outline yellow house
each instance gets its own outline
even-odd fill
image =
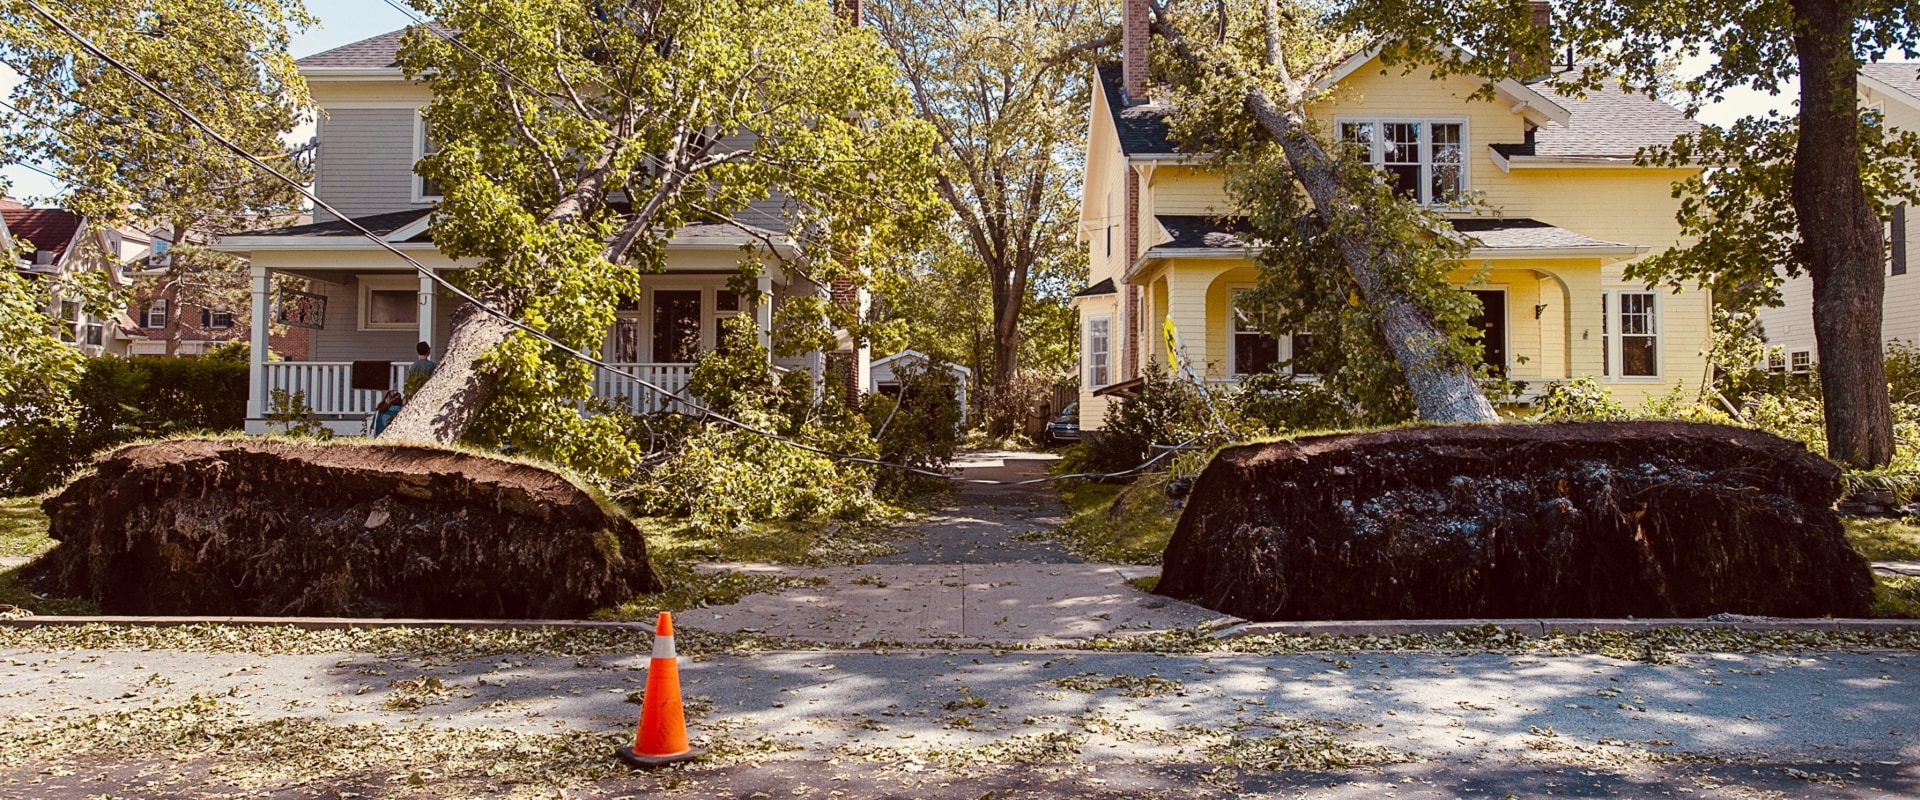
[[[1671,185],[1690,171],[1635,166],[1638,149],[1667,143],[1697,127],[1673,106],[1611,87],[1581,99],[1550,93],[1543,85],[1504,80],[1491,100],[1470,100],[1482,81],[1463,75],[1434,80],[1427,71],[1384,66],[1372,51],[1344,62],[1326,81],[1331,92],[1308,112],[1332,136],[1367,143],[1376,164],[1415,199],[1442,214],[1475,245],[1451,278],[1482,301],[1486,359],[1534,395],[1551,382],[1592,375],[1630,407],[1679,387],[1699,387],[1707,371],[1712,305],[1706,290],[1675,292],[1624,279],[1630,263],[1681,243]],[[1235,292],[1256,285],[1257,275],[1220,177],[1169,139],[1167,122],[1174,109],[1157,99],[1146,75],[1144,11],[1123,16],[1123,63],[1096,70],[1079,232],[1090,251],[1090,285],[1075,298],[1082,335],[1081,427],[1100,430],[1109,403],[1153,364],[1165,361],[1162,328],[1171,319],[1188,361],[1212,383],[1284,366],[1310,346],[1310,336],[1257,330],[1233,312]],[[1478,196],[1483,208],[1467,208],[1460,198]]]

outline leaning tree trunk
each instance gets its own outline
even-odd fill
[[[460,439],[471,426],[495,389],[495,375],[480,367],[479,360],[493,347],[506,341],[514,329],[512,324],[469,304],[461,309],[431,379],[422,385],[380,435],[382,439],[452,443]],[[480,300],[517,316],[518,306],[483,294]]]
[[[1408,295],[1388,285],[1376,260],[1396,258],[1387,248],[1378,247],[1364,225],[1359,232],[1338,234],[1334,241],[1365,302],[1377,312],[1379,329],[1386,340],[1409,387],[1420,419],[1433,422],[1495,422],[1499,418],[1468,366],[1448,354],[1448,335]],[[1327,214],[1353,214],[1364,218],[1368,212],[1345,187],[1333,158],[1311,133],[1311,123],[1298,103],[1279,104],[1254,81],[1237,75],[1245,84],[1245,104],[1257,123],[1275,139],[1316,208]],[[1157,25],[1171,42],[1177,55],[1195,69],[1235,70],[1229,63],[1206,64],[1186,43],[1163,9],[1156,7]],[[1277,37],[1270,30],[1268,45],[1269,65],[1279,70]],[[1270,28],[1275,12],[1270,2],[1267,9]]]
[[[1852,468],[1874,468],[1890,462],[1893,448],[1892,421],[1882,342],[1884,280],[1882,227],[1866,195],[1858,166],[1861,155],[1857,101],[1857,62],[1852,53],[1852,18],[1839,0],[1796,0],[1793,5],[1801,87],[1800,123],[1791,191],[1806,265],[1813,284],[1813,310],[1829,457]]]
[[[1397,257],[1376,247],[1364,232],[1335,234],[1334,240],[1364,300],[1378,312],[1378,326],[1392,351],[1413,396],[1420,418],[1436,422],[1491,422],[1499,418],[1468,367],[1449,355],[1449,336],[1404,293],[1385,284],[1374,258],[1391,259]],[[1258,85],[1246,88],[1247,106],[1261,126],[1278,141],[1290,164],[1317,208],[1333,213],[1365,214],[1344,185],[1330,154],[1310,134],[1309,122],[1297,106],[1279,107]]]

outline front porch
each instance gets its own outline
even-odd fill
[[[386,391],[402,389],[410,362],[389,362],[387,389],[353,389],[352,377],[354,362],[281,362],[262,364],[262,380],[257,386],[255,400],[270,413],[276,411],[272,398],[277,391],[291,397],[297,393],[322,424],[340,436],[364,434],[366,423]],[[675,398],[687,398],[685,391],[694,365],[690,363],[616,363],[610,368],[597,368],[592,395],[638,415],[673,410]],[[271,426],[265,417],[248,420],[248,434],[268,433]],[[672,393],[668,397],[641,386],[636,377]]]

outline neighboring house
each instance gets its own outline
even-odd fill
[[[1903,205],[1891,209],[1886,246],[1887,257],[1882,332],[1883,342],[1920,343],[1920,275],[1910,274],[1912,249],[1920,239],[1920,216]],[[1812,318],[1812,280],[1807,275],[1783,281],[1779,288],[1783,306],[1760,309],[1757,320],[1764,340],[1776,349],[1771,355],[1769,368],[1777,372],[1808,373],[1819,360]],[[1920,130],[1920,62],[1886,62],[1863,65],[1857,82],[1862,111],[1879,114],[1884,124],[1895,129]]]
[[[380,399],[381,391],[352,388],[353,361],[391,361],[389,385],[397,388],[420,340],[439,350],[449,335],[456,302],[405,263],[330,215],[318,212],[311,224],[225,236],[216,248],[248,257],[252,267],[252,312],[256,319],[273,318],[305,329],[310,337],[308,359],[264,363],[265,329],[255,329],[248,432],[265,432],[273,391],[302,392],[309,407],[336,431],[355,432]],[[472,264],[448,259],[436,250],[426,230],[437,187],[413,173],[413,164],[429,150],[420,109],[432,99],[429,85],[406,79],[396,62],[401,30],[301,59],[298,64],[321,114],[314,162],[316,191],[325,201],[433,270],[458,270]],[[764,249],[758,288],[770,301],[753,306],[727,287],[744,247],[771,238],[784,255],[792,255],[779,197],[757,204],[741,217],[757,229],[751,233],[718,221],[678,228],[667,247],[664,273],[643,276],[640,294],[624,302],[602,348],[602,358],[673,392],[683,391],[696,358],[716,347],[722,320],[752,314],[767,342],[775,308],[795,297],[820,295],[825,290],[777,266],[780,258]],[[664,408],[664,400],[623,376],[602,369],[594,393],[641,412]],[[853,393],[867,389],[867,353],[846,341],[834,364]],[[809,370],[818,378],[829,368],[824,353],[774,359],[777,368]],[[273,292],[274,276],[302,278],[313,288],[306,292]]]
[[[170,225],[161,224],[145,231],[127,231],[130,241],[137,232],[148,243],[142,252],[128,254],[127,273],[139,284],[125,321],[125,329],[130,339],[128,354],[134,356],[163,356],[167,354],[168,293],[160,279],[168,275],[173,266],[171,250],[175,236]],[[181,300],[179,341],[175,353],[179,356],[201,355],[215,345],[232,341],[251,341],[247,315],[225,304],[197,304]],[[306,360],[308,335],[306,329],[282,326],[269,334],[271,352],[290,360]],[[244,272],[230,276],[223,274],[214,279],[223,280],[231,277],[234,296],[244,295],[248,278]]]
[[[929,356],[916,350],[909,349],[893,355],[872,360],[870,370],[870,381],[874,392],[897,398],[901,388],[898,373],[913,369],[922,368],[931,361]],[[965,426],[968,419],[968,393],[972,378],[972,370],[959,364],[948,363],[944,366],[956,379],[956,398],[961,408],[961,427]]]
[[[10,252],[19,241],[30,243],[32,250],[19,255],[15,269],[48,281],[45,312],[63,321],[61,337],[89,356],[126,354],[128,341],[119,309],[87,309],[77,300],[61,296],[54,279],[63,276],[103,270],[115,285],[126,284],[120,265],[128,244],[122,231],[91,224],[81,215],[60,209],[29,207],[10,198],[0,199],[0,221],[4,222],[5,244]]]
[[[1550,382],[1592,375],[1630,407],[1679,387],[1699,387],[1706,374],[1712,310],[1707,291],[1671,292],[1624,279],[1626,264],[1681,243],[1670,185],[1690,171],[1636,167],[1633,158],[1641,147],[1664,144],[1697,127],[1674,107],[1610,87],[1579,100],[1550,93],[1542,85],[1503,80],[1491,100],[1468,100],[1483,82],[1468,75],[1431,80],[1429,70],[1383,66],[1372,51],[1354,55],[1326,80],[1333,92],[1308,110],[1328,134],[1369,144],[1375,164],[1419,202],[1441,213],[1474,247],[1450,278],[1481,301],[1486,360],[1535,395]],[[1090,247],[1090,285],[1076,296],[1083,357],[1079,424],[1088,432],[1101,429],[1110,399],[1136,385],[1143,372],[1166,360],[1163,327],[1171,319],[1187,361],[1209,382],[1232,382],[1251,373],[1282,367],[1310,380],[1313,362],[1339,354],[1314,352],[1311,331],[1266,331],[1235,309],[1235,296],[1258,282],[1243,230],[1218,175],[1168,137],[1171,108],[1153,95],[1147,68],[1146,0],[1125,0],[1122,63],[1095,71],[1079,236]],[[1480,196],[1492,210],[1476,212],[1454,202],[1467,195]]]

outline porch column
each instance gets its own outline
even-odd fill
[[[270,276],[268,269],[256,263],[250,266],[252,285],[250,309],[251,313],[250,320],[249,389],[247,407],[248,420],[260,419],[266,417],[267,405],[264,366],[269,348],[269,336],[271,323]]]
[[[418,341],[425,342],[435,348],[434,358],[439,358],[438,345],[434,340],[437,318],[437,285],[431,276],[423,273],[419,279],[418,301],[419,305],[418,332]]]
[[[771,275],[763,273],[757,280],[759,300],[755,307],[756,323],[760,345],[767,350],[771,359],[772,348],[771,333],[773,296],[772,289],[773,283]]]

